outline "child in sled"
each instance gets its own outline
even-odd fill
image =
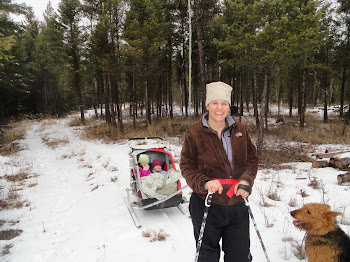
[[[139,165],[139,169],[140,177],[144,177],[149,175],[151,172],[149,166],[149,159],[148,155],[144,154],[140,154],[138,160]]]
[[[176,170],[171,169],[167,172],[162,169],[162,162],[158,159],[154,159],[152,163],[152,169],[153,169],[152,173],[146,176],[141,177],[141,181],[143,192],[150,198],[162,199],[169,195],[177,190],[177,180],[181,178],[180,172],[174,171]]]
[[[165,172],[162,168],[162,162],[158,159],[154,159],[152,163],[152,165],[153,173],[166,174],[166,170]]]

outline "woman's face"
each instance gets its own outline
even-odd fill
[[[227,115],[230,109],[230,105],[229,104],[226,100],[218,99],[216,100],[214,100],[207,105],[206,108],[209,112],[209,120],[212,122],[224,122]]]

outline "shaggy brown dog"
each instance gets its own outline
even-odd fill
[[[305,251],[309,262],[350,262],[350,239],[339,227],[336,222],[335,217],[343,214],[339,212],[335,212],[331,211],[330,206],[325,204],[310,203],[312,204],[305,204],[302,208],[289,212],[296,219],[292,223],[298,228],[306,231]]]

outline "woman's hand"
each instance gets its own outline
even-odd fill
[[[245,185],[250,186],[249,183],[243,180],[241,180],[235,187],[236,196],[241,196],[243,198],[247,198],[249,196],[249,192],[248,192],[243,189],[238,189],[239,184],[241,184]]]
[[[217,193],[221,194],[223,190],[223,188],[221,184],[218,180],[211,180],[207,182],[206,182],[203,187],[206,191],[207,190],[212,193],[219,192]]]

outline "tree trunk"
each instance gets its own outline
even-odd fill
[[[264,85],[266,84],[267,86],[266,102],[265,109],[266,107],[265,112],[264,118],[265,124],[265,130],[268,130],[268,120],[267,122],[268,118],[267,120],[269,105],[269,91],[270,93],[268,79],[267,77],[267,82],[268,83],[264,83]]]
[[[328,107],[327,109],[328,99],[327,85],[328,79],[327,72],[324,72],[323,88],[324,94],[324,114],[323,121],[326,123],[328,120]]]
[[[195,63],[193,66],[193,72],[194,70],[193,79],[193,92],[194,108],[194,112],[197,117],[199,114],[199,98],[198,93],[199,95],[198,84],[198,65]]]
[[[322,168],[329,167],[329,161],[324,159],[317,159],[312,162],[312,167],[315,168]]]
[[[231,78],[231,73],[230,71],[232,70],[229,70],[230,74],[229,72],[228,82],[227,83],[232,87],[231,104],[231,105],[235,105],[235,103],[234,99],[237,98],[238,100],[238,96],[236,95],[237,91],[236,82],[235,83],[236,75],[236,68],[234,65],[233,70],[233,75]],[[215,80],[218,81],[220,80]],[[238,106],[238,103],[237,104]]]
[[[240,108],[239,121],[241,121],[243,114],[244,101],[243,92],[243,83],[242,79],[243,75],[243,71],[241,67],[240,72],[241,72],[240,77]]]
[[[109,89],[108,82],[107,78],[106,73],[103,73],[103,77],[104,91],[105,112],[105,116],[106,122],[107,124],[111,124],[110,104],[110,102],[109,97],[110,99],[109,93]]]
[[[132,113],[133,125],[133,129],[137,128],[136,127],[136,116],[137,112],[136,95],[136,90],[135,71],[135,67],[134,56],[132,59]]]
[[[342,78],[341,84],[340,101],[340,115],[343,115],[344,111],[344,99],[345,89],[346,75],[347,67],[345,63],[344,63],[343,67]]]
[[[301,102],[300,105],[300,128],[304,128],[305,120],[306,102],[306,71],[304,68],[302,75],[302,83],[300,93]]]
[[[258,141],[257,152],[258,156],[261,156],[262,155],[264,139],[264,121],[265,113],[267,109],[267,103],[268,83],[268,75],[266,71],[265,73],[264,80],[264,84],[263,89],[261,103],[261,109],[259,122],[258,131]]]
[[[145,104],[146,108],[146,128],[149,125],[151,125],[151,113],[150,108],[151,110],[150,106],[149,91],[149,83],[148,79],[146,79],[146,83],[145,84],[146,88],[145,90],[146,106]]]
[[[188,97],[188,93],[190,90],[188,91],[187,87],[186,74],[186,70],[185,55],[185,51],[186,47],[185,44],[185,40],[183,40],[182,55],[182,74],[183,84],[184,94],[185,112],[186,118],[188,115]]]
[[[200,0],[196,0],[198,1],[195,1],[194,10],[194,14],[196,22],[197,40],[198,49],[199,61],[200,80],[199,85],[200,83],[199,89],[202,90],[202,100],[201,98],[202,104],[202,112],[203,114],[206,110],[205,100],[206,98],[206,93],[205,72],[205,66],[204,55],[203,46],[202,23],[201,16],[202,16],[200,8]]]
[[[289,86],[288,91],[288,95],[289,111],[289,116],[292,117],[293,111],[292,112],[293,108],[293,90],[292,86]]]
[[[94,101],[93,105],[95,114],[95,118],[98,119],[98,114],[97,110],[98,104],[98,98],[97,100],[98,94],[98,85],[96,77],[94,77]]]
[[[281,105],[282,91],[282,84],[280,84],[278,92],[278,118],[280,118],[280,109]]]
[[[253,75],[253,81],[252,90],[253,102],[254,114],[256,121],[256,126],[258,129],[260,125],[259,122],[259,115],[258,108],[257,95],[257,84],[256,73],[254,70]]]
[[[111,118],[111,122],[115,127],[117,126],[116,121],[116,117],[115,106],[113,102],[112,86],[110,74],[108,71],[108,86],[110,102]]]
[[[171,50],[169,50],[168,59],[168,68],[167,72],[168,78],[167,76],[168,82],[167,84],[168,88],[169,106],[170,119],[171,118],[173,118],[173,104],[172,87],[172,53],[171,44],[172,44],[170,40],[168,42],[169,47],[167,47]]]
[[[245,88],[245,95],[246,109],[248,113],[250,109],[249,103],[250,105],[250,96],[249,92],[250,88],[249,89],[250,83],[250,73],[248,69],[246,78],[247,82],[246,84],[247,88]],[[243,72],[242,70],[242,78],[243,84],[245,79]],[[252,94],[252,96],[256,95],[257,94]],[[254,100],[253,103],[254,105]],[[254,106],[253,107],[254,109]]]
[[[80,112],[81,118],[81,122],[83,122],[85,121],[84,116],[84,106],[83,99],[81,82],[80,71],[80,65],[77,47],[76,44],[73,44],[72,51],[72,59],[73,79],[73,87],[76,93],[78,101]]]

